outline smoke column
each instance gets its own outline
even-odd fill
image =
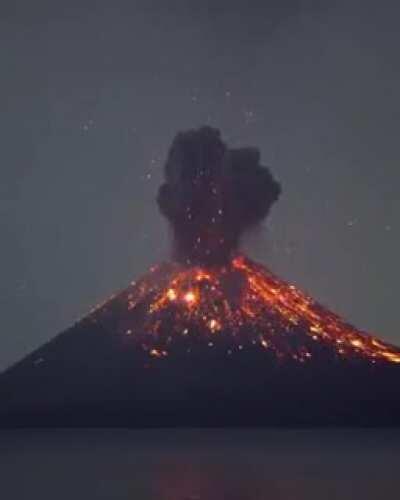
[[[221,139],[219,130],[207,126],[197,129],[178,133],[172,142],[164,169],[165,181],[160,187],[157,199],[160,210],[168,218],[174,233],[175,257],[181,261],[190,264],[220,265],[227,261],[237,248],[243,232],[261,222],[268,214],[272,205],[279,197],[281,188],[268,169],[260,164],[260,154],[258,149],[248,147],[230,150]]]

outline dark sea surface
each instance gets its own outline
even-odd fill
[[[400,499],[400,430],[365,429],[361,430],[222,430],[216,429],[194,430],[103,430],[73,429],[69,430],[13,430],[0,432],[0,498],[6,500],[39,499],[70,500],[74,499],[143,500],[314,500]]]

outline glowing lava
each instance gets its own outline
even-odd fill
[[[293,286],[276,277],[264,267],[243,256],[237,256],[226,266],[217,268],[187,267],[174,263],[164,264],[154,269],[137,283],[133,284],[119,296],[118,303],[122,310],[113,329],[146,351],[152,359],[162,359],[177,352],[194,353],[196,349],[211,348],[220,350],[224,355],[229,356],[251,349],[265,352],[280,360],[289,359],[303,363],[320,356],[321,352],[329,352],[339,358],[362,358],[374,363],[378,361],[400,363],[400,349],[383,342],[368,334],[358,330]],[[97,314],[108,314],[108,302],[91,318],[96,321]]]

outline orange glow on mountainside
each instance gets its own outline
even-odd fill
[[[199,346],[221,349],[227,357],[248,349],[257,349],[270,353],[279,360],[290,359],[300,363],[306,363],[323,350],[328,350],[339,358],[362,358],[372,363],[381,362],[400,363],[400,349],[358,330],[293,286],[276,277],[264,267],[239,254],[227,265],[219,268],[187,267],[174,263],[169,263],[158,266],[136,283],[132,283],[118,298],[119,315],[112,329],[132,342],[136,343],[154,359],[166,358],[179,348],[190,354]],[[89,318],[96,323],[100,316],[110,316],[111,301],[97,307]]]

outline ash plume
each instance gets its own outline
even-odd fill
[[[165,181],[160,187],[157,199],[160,210],[168,219],[173,229],[175,257],[181,261],[191,264],[195,263],[213,265],[220,265],[227,261],[237,248],[243,232],[261,222],[268,214],[272,205],[279,197],[281,188],[268,169],[260,164],[260,151],[252,147],[229,149],[222,140],[219,130],[205,126],[200,128],[178,133],[172,142],[164,168]]]

